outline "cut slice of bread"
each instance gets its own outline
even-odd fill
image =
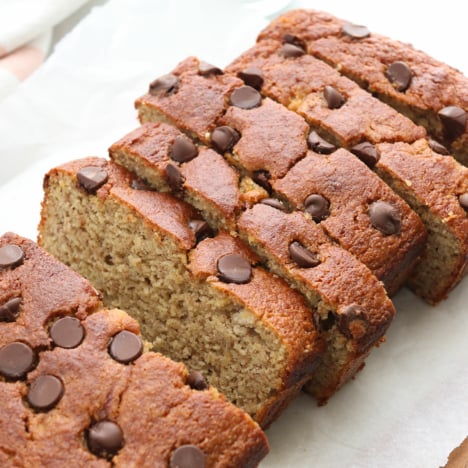
[[[104,303],[125,309],[140,322],[143,335],[156,350],[203,372],[207,379],[232,401],[252,415],[264,427],[268,425],[311,377],[323,350],[323,341],[316,331],[313,315],[302,296],[288,287],[285,282],[257,266],[257,256],[238,240],[224,233],[197,243],[196,227],[203,220],[193,208],[168,194],[135,189],[135,178],[128,172],[111,162],[97,158],[87,158],[53,169],[46,177],[39,241],[43,247],[90,280],[104,295]]]

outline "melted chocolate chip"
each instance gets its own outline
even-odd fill
[[[127,364],[137,359],[143,353],[143,342],[139,336],[127,330],[123,330],[115,335],[112,339],[109,346],[109,353],[116,361]]]
[[[35,354],[31,347],[24,343],[20,342],[13,342],[3,347],[0,351],[0,374],[9,379],[19,379],[23,377],[34,367],[36,360]]]
[[[181,191],[185,179],[181,172],[180,172],[179,168],[172,164],[168,164],[165,170],[168,183],[172,191]]]
[[[258,170],[260,171],[255,171],[252,176],[253,181],[259,185],[267,191],[271,191],[271,186],[269,181],[271,178],[271,176],[269,172],[264,170]]]
[[[264,82],[264,76],[262,70],[256,67],[249,67],[241,71],[238,72],[237,76],[244,81],[245,84],[254,88],[260,90]]]
[[[199,74],[203,76],[215,75],[219,75],[223,74],[223,71],[219,68],[211,64],[204,61],[200,61],[199,64]]]
[[[284,212],[286,211],[286,207],[285,206],[280,200],[273,198],[265,198],[260,201],[260,203],[274,208]]]
[[[468,192],[462,194],[458,197],[459,201],[460,204],[463,209],[468,212]]]
[[[376,165],[380,158],[380,155],[377,150],[375,146],[369,142],[364,142],[356,145],[351,148],[350,147],[350,151],[369,167],[372,168]]]
[[[124,443],[123,433],[120,427],[115,422],[105,420],[96,423],[89,428],[87,432],[87,444],[90,451],[99,457],[106,458],[110,458],[118,452],[123,447]]]
[[[287,33],[283,35],[283,43],[285,43],[292,44],[301,48],[306,52],[307,48],[305,41],[304,41],[297,36],[294,35],[289,33]]]
[[[442,155],[449,155],[450,153],[446,147],[440,143],[435,140],[431,139],[429,139],[428,142],[429,147],[435,152]]]
[[[24,259],[24,252],[21,247],[13,244],[7,244],[0,248],[0,268],[16,267],[22,264]]]
[[[79,170],[77,174],[77,178],[81,186],[89,193],[93,193],[97,190],[108,181],[108,174],[106,170],[100,167],[94,166],[88,166]]]
[[[350,339],[354,338],[352,331],[352,323],[358,320],[363,324],[366,329],[368,325],[367,318],[365,309],[363,307],[356,304],[352,304],[344,309],[339,315],[337,324],[338,328],[346,337]]]
[[[328,106],[331,109],[337,109],[339,108],[344,104],[345,100],[344,96],[337,90],[334,87],[330,86],[325,86],[323,93]]]
[[[450,139],[455,139],[465,132],[466,128],[466,123],[467,117],[465,111],[459,107],[455,106],[449,106],[440,110],[438,113],[439,116],[445,131],[446,137]]]
[[[407,90],[411,83],[412,77],[412,72],[408,65],[404,62],[396,61],[389,66],[387,70],[386,75],[389,80],[397,91],[403,92]]]
[[[62,397],[64,392],[64,387],[60,379],[52,375],[43,375],[34,380],[29,389],[27,396],[27,400],[30,406],[36,410],[41,411],[46,411],[56,406]]]
[[[260,106],[262,101],[262,97],[258,91],[252,87],[246,85],[235,89],[230,97],[230,101],[231,105],[244,109],[250,109],[255,108]]]
[[[178,135],[173,144],[170,154],[171,159],[177,162],[182,163],[187,162],[195,158],[198,154],[198,149],[196,145],[189,138],[184,135]]]
[[[221,281],[228,283],[244,284],[250,281],[252,273],[252,268],[248,260],[238,254],[227,254],[218,259],[217,263],[218,277]]]
[[[373,226],[385,235],[399,234],[401,229],[401,217],[397,208],[390,204],[382,201],[376,201],[369,206],[369,213],[370,219]]]
[[[188,227],[193,231],[197,242],[199,242],[206,238],[211,236],[212,232],[210,226],[205,221],[201,220],[190,220],[188,223]]]
[[[311,215],[314,221],[318,223],[328,217],[330,213],[329,209],[330,203],[326,198],[319,194],[311,194],[305,199],[304,204],[304,210]]]
[[[63,317],[56,321],[50,328],[49,333],[55,345],[60,347],[69,349],[77,347],[83,340],[85,333],[83,326],[81,324],[80,320],[74,317]]]
[[[230,151],[234,146],[240,138],[240,134],[236,130],[229,126],[221,126],[214,129],[211,136],[211,142],[216,151],[223,153]]]
[[[311,131],[308,136],[307,141],[309,149],[316,152],[320,154],[330,154],[336,150],[336,147],[319,136],[317,132]]]
[[[206,468],[206,458],[204,453],[197,447],[193,445],[184,445],[177,448],[173,453],[170,460],[170,468]]]
[[[0,306],[0,322],[14,322],[19,314],[19,310],[22,300],[19,296],[15,298],[10,298],[7,302]]]
[[[279,51],[280,55],[281,55],[286,58],[296,58],[305,55],[306,51],[303,48],[293,44],[287,43],[282,46],[282,47]]]
[[[317,266],[321,263],[318,257],[315,253],[311,252],[305,247],[297,241],[293,241],[289,246],[289,251],[290,257],[299,267],[304,268],[309,268]]]
[[[370,32],[366,26],[349,23],[347,23],[342,26],[342,33],[348,36],[353,38],[360,39],[364,38],[370,35]]]
[[[187,376],[186,380],[186,384],[190,386],[192,389],[199,390],[204,390],[208,388],[208,385],[204,377],[201,372],[194,370],[192,370]]]
[[[149,94],[156,96],[162,96],[171,94],[177,91],[179,83],[179,78],[176,76],[171,74],[167,74],[156,79],[150,83],[149,90]]]

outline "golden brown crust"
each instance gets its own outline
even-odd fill
[[[174,124],[181,129],[195,134],[206,141],[205,135],[213,130],[216,122],[223,114],[229,97],[234,88],[241,86],[243,82],[237,78],[227,75],[221,75],[213,74],[206,76],[199,75],[198,70],[199,63],[198,59],[191,57],[182,62],[172,73],[180,78],[176,93],[159,95],[147,94],[138,99],[135,104],[137,109],[144,107],[163,114]],[[144,117],[140,111],[140,120]]]
[[[442,468],[466,468],[468,465],[468,437],[466,437],[463,442],[450,453],[448,459],[447,464]]]
[[[293,167],[284,178],[273,183],[273,189],[299,210],[304,210],[304,202],[309,195],[315,193],[320,194],[330,202],[330,215],[320,223],[324,230],[343,247],[358,257],[385,285],[390,294],[396,292],[411,272],[411,268],[422,252],[426,235],[424,226],[417,215],[383,182],[355,157],[344,149],[340,149],[329,155],[320,155],[310,151],[307,156]],[[401,218],[401,230],[399,234],[385,235],[373,226],[368,213],[370,204],[379,200],[388,203],[397,208]]]
[[[274,38],[281,41],[285,33],[293,34],[305,41],[308,52],[340,69],[342,73],[350,77],[361,85],[427,128],[428,132],[440,141],[444,140],[443,127],[437,115],[440,110],[447,106],[457,106],[468,111],[468,80],[461,72],[436,60],[425,53],[415,49],[410,45],[371,32],[367,37],[356,39],[343,34],[341,28],[346,22],[331,15],[311,10],[294,10],[274,20],[259,36],[259,40]],[[404,61],[411,71],[411,81],[407,89],[400,91],[391,83],[387,76],[388,66],[397,61]],[[468,134],[468,120],[464,132],[455,139],[450,138],[445,142],[451,146],[451,150],[465,165],[468,160],[467,150]]]
[[[17,245],[25,252],[25,260],[21,265],[15,268],[0,269],[0,306],[13,298],[21,298],[20,312],[21,320],[9,322],[0,322],[0,347],[13,341],[26,341],[34,348],[49,345],[50,339],[44,325],[61,316],[72,315],[82,319],[102,306],[100,293],[95,290],[90,283],[43,251],[36,244],[13,233],[6,233],[0,239],[0,247],[7,245]]]
[[[242,71],[249,67],[256,67],[262,70],[264,80],[261,90],[263,94],[279,102],[302,115],[310,124],[331,135],[340,145],[349,147],[364,141],[375,143],[387,141],[401,141],[412,142],[425,136],[425,130],[360,88],[357,84],[342,75],[330,66],[308,54],[292,58],[285,58],[281,53],[282,43],[274,40],[264,40],[244,53],[227,67],[227,71],[234,74]],[[326,86],[331,86],[341,93],[346,101],[339,109],[330,109],[323,95],[323,91]]]
[[[307,150],[306,138],[309,130],[308,126],[302,118],[269,99],[264,99],[260,107],[248,110],[230,106],[221,120],[219,125],[227,125],[239,131],[241,137],[232,150],[234,158],[242,169],[251,172],[266,169],[272,178],[282,177],[294,163],[303,157]]]

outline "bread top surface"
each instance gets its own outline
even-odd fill
[[[282,42],[274,40],[263,40],[244,53],[226,68],[228,72],[235,74],[252,67],[260,69],[263,76],[262,93],[278,101],[305,117],[308,122],[320,129],[331,134],[341,145],[350,146],[366,141],[374,143],[386,141],[401,141],[412,142],[425,136],[425,129],[416,125],[410,120],[362,89],[355,83],[324,62],[308,54],[292,57],[285,57]],[[332,87],[342,95],[343,103],[337,108],[330,108],[324,96],[324,90],[327,86]]]
[[[89,282],[39,248],[36,244],[13,233],[6,233],[0,239],[0,248],[20,247],[23,257],[20,264],[15,267],[0,267],[0,307],[10,304],[11,314],[5,311],[1,314],[0,329],[0,347],[13,341],[26,341],[34,348],[50,345],[50,338],[45,327],[59,317],[71,315],[81,319],[98,309],[101,305],[101,294],[95,290]],[[11,308],[18,300],[19,304]]]
[[[420,219],[401,198],[396,195],[389,187],[352,154],[342,148],[329,155],[323,155],[309,151],[307,156],[296,164],[284,178],[273,183],[273,189],[283,197],[287,198],[296,209],[304,211],[306,199],[312,194],[320,194],[330,202],[330,215],[319,223],[332,238],[339,240],[340,245],[352,252],[381,279],[393,268],[399,269],[401,264],[421,254],[426,236],[425,229]],[[388,235],[373,226],[369,210],[374,202],[384,202],[394,207],[398,212],[401,222],[401,231]]]
[[[328,241],[320,229],[312,224],[299,212],[286,213],[266,205],[258,204],[243,213],[239,220],[239,226],[249,236],[266,249],[266,255],[273,258],[277,263],[283,265],[287,275],[320,293],[320,301],[325,308],[333,311],[334,317],[346,336],[352,339],[357,352],[365,351],[382,337],[392,320],[395,312],[392,302],[388,298],[383,286],[365,265],[358,261],[353,255]],[[289,248],[292,242],[298,242],[310,252],[317,256],[319,263],[313,267],[301,267],[291,257]],[[352,333],[350,326],[351,320],[347,320],[355,306],[359,308],[364,327]]]

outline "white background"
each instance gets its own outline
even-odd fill
[[[468,74],[468,54],[466,50],[466,22],[468,6],[465,2],[414,2],[395,0],[388,2],[351,1],[215,0],[111,0],[87,16],[58,46],[47,62],[9,98],[0,105],[0,232],[13,231],[34,239],[39,216],[43,174],[57,163],[90,155],[106,156],[109,145],[137,126],[133,100],[144,92],[152,79],[169,71],[186,56],[193,55],[224,67],[238,54],[253,44],[257,34],[280,9],[301,6],[325,10],[353,22],[367,25],[370,29],[413,44]],[[364,371],[343,389],[324,407],[318,408],[308,396],[302,395],[268,431],[272,452],[262,464],[262,468],[309,467],[330,467],[435,468],[445,464],[448,453],[468,435],[468,296],[466,279],[444,303],[434,308],[427,306],[407,291],[402,291],[395,299],[398,315],[388,334],[387,342],[372,354]]]

